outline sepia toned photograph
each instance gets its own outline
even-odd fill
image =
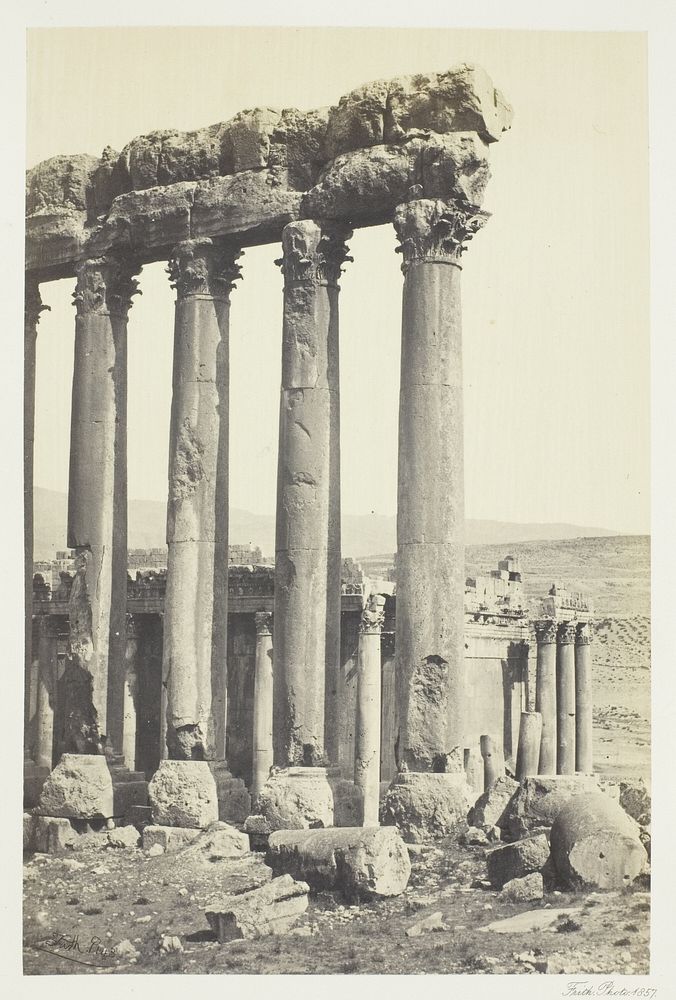
[[[651,619],[649,57],[646,32],[412,27],[213,26],[30,27],[26,30],[24,408],[23,975],[517,976],[548,981],[636,981],[651,994]]]

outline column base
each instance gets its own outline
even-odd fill
[[[295,766],[273,772],[260,793],[255,804],[257,813],[265,817],[272,831],[282,829],[306,829],[330,827],[334,826],[334,794],[331,782],[336,780],[331,768]]]
[[[381,824],[389,826],[396,826],[404,840],[409,843],[420,843],[427,840],[443,838],[457,832],[466,822],[467,814],[475,799],[463,773],[399,772],[391,783],[381,809]]]
[[[153,824],[163,826],[202,829],[217,821],[219,817],[217,787],[216,781],[207,762],[165,759],[161,761],[159,766],[148,786],[148,795],[152,813]]]

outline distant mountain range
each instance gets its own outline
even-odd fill
[[[520,523],[468,519],[466,523],[466,539],[468,546],[483,545],[506,545],[519,542],[613,536],[616,532],[603,528],[564,524]],[[396,522],[394,516],[370,515],[344,515],[342,521],[342,547],[344,555],[359,558],[394,552],[396,548]],[[34,559],[51,560],[57,550],[66,548],[67,499],[65,494],[37,487],[34,496]],[[159,501],[129,500],[129,548],[153,548],[165,545],[166,504]],[[259,546],[266,555],[274,554],[275,516],[257,514],[231,507],[230,514],[230,543]]]

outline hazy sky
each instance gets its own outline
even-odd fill
[[[566,521],[639,533],[649,531],[649,398],[647,108],[644,36],[636,34],[367,29],[182,29],[40,29],[29,32],[28,166],[59,153],[99,153],[108,144],[119,150],[134,136],[159,128],[191,129],[224,120],[243,109],[258,106],[314,108],[334,103],[352,88],[373,79],[446,68],[463,61],[481,63],[515,108],[514,127],[491,149],[493,174],[484,205],[494,216],[463,257],[466,515],[516,521]],[[341,287],[342,506],[346,513],[396,512],[397,411],[402,274],[391,227],[356,231]],[[231,505],[262,513],[274,511],[280,368],[282,283],[275,245],[245,251],[242,280],[231,298]],[[129,493],[132,498],[166,498],[174,298],[162,264],[145,267],[129,321]],[[74,321],[71,281],[42,285],[43,300],[51,306],[39,328],[35,460],[35,484],[66,491]]]

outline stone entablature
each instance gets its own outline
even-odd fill
[[[294,220],[320,218],[341,221],[353,227],[391,222],[398,206],[412,199],[455,200],[474,208],[480,204],[489,175],[488,146],[511,126],[512,110],[481,68],[463,64],[441,73],[422,74],[367,84],[341,98],[336,106],[311,111],[259,109],[241,112],[229,121],[191,132],[160,130],[135,138],[119,154],[108,146],[99,158],[85,154],[52,157],[27,171],[27,233],[26,268],[42,279],[75,275],[77,262],[119,251],[133,254],[141,264],[168,258],[170,250],[180,241],[230,236],[241,246],[280,241],[283,227]]]

